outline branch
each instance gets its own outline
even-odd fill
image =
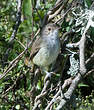
[[[65,0],[57,0],[57,1],[53,8],[48,11],[46,15],[45,15],[42,23],[42,27],[48,22],[50,21],[59,14],[62,10],[67,4],[69,0],[63,1]]]
[[[25,52],[27,52],[28,49],[36,38],[36,37],[40,31],[40,29],[39,29],[33,38],[29,43],[28,46],[27,45],[23,52],[20,53],[15,59],[11,61],[8,67],[4,72],[4,73],[0,75],[0,79],[1,79],[6,76],[6,74],[12,70],[17,64],[23,56]]]
[[[58,98],[62,92],[62,90],[64,90],[67,86],[71,84],[72,80],[72,78],[68,78],[70,79],[65,80],[63,86],[62,84],[62,88],[61,89],[60,87],[58,91],[50,102],[45,109],[45,110],[49,110],[49,109],[52,105],[54,103],[58,100]]]
[[[4,55],[3,60],[3,66],[5,66],[5,62],[7,62],[9,54],[9,53],[12,49],[14,44],[14,40],[18,29],[20,24],[21,24],[21,12],[22,0],[18,0],[17,10],[16,19],[16,24],[12,27],[14,27],[12,34],[9,41],[9,46]]]
[[[14,88],[14,86],[17,86],[17,82],[22,78],[25,77],[23,76],[27,74],[26,73],[30,70],[26,70],[28,71],[24,73],[26,74],[23,74],[19,75],[11,86],[4,92],[3,92],[1,97],[4,98],[8,93],[8,92]]]
[[[12,34],[9,41],[10,44],[13,43],[14,40],[18,29],[20,24],[21,24],[21,12],[22,0],[18,0],[17,11],[16,20],[17,18],[16,23],[13,27],[14,27]]]
[[[78,74],[74,79],[71,84],[66,93],[64,93],[64,96],[60,102],[59,106],[55,109],[57,110],[60,110],[70,99],[78,84],[81,80],[83,75],[84,77],[86,73],[85,59],[85,48],[86,36],[85,35],[89,28],[90,28],[91,24],[90,20],[92,19],[90,19],[87,24],[85,29],[80,40],[78,44],[79,44],[79,53],[80,67],[80,73],[78,73]]]
[[[48,91],[48,89],[47,89],[50,84],[50,80],[48,79],[45,81],[44,79],[45,83],[44,81],[44,86],[41,92],[38,96],[36,96],[34,105],[33,110],[37,110],[37,109],[39,105],[40,103],[41,105],[41,99],[45,96],[47,95]],[[45,77],[46,80],[47,76],[47,74]]]
[[[23,55],[27,50],[26,48],[22,53],[21,53],[12,61],[10,63],[8,67],[4,72],[4,73],[0,75],[0,79],[4,78],[8,72],[10,72],[17,64],[22,57]]]
[[[85,77],[86,77],[92,73],[93,71],[94,73],[94,69],[92,69],[86,73]]]
[[[48,16],[48,21],[49,21],[58,15],[62,10],[68,2],[68,0],[64,1],[62,0],[58,2],[57,1],[54,7],[51,11],[47,11],[49,12],[47,13],[49,17]],[[57,9],[57,10],[56,11],[56,9]]]
[[[94,61],[94,53],[88,58],[90,59],[87,59],[85,63],[87,64],[88,63],[92,61]]]
[[[60,110],[60,108],[62,108],[70,99],[78,84],[82,79],[82,76],[79,72],[78,75],[73,79],[69,88],[67,92],[63,94],[65,95],[64,96],[56,110]],[[94,54],[92,54],[90,58],[85,62],[86,64],[87,66],[91,60],[92,62],[92,58],[94,58]],[[83,75],[86,77],[93,72],[94,72],[94,69],[92,69],[85,74]],[[71,81],[71,80],[70,79],[70,81]],[[64,84],[63,83],[63,85],[64,85]],[[62,85],[62,87],[63,87],[63,86]],[[59,91],[58,90],[58,92],[59,92]]]
[[[79,74],[74,78],[76,79],[72,80],[72,82],[69,88],[65,94],[64,92],[64,96],[60,102],[60,103],[56,109],[56,110],[60,110],[70,99],[72,95],[78,84],[81,79],[81,75]]]

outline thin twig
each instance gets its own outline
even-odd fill
[[[28,45],[24,50],[24,51],[19,54],[14,60],[12,60],[7,68],[4,72],[4,73],[0,75],[0,79],[1,79],[6,76],[6,74],[12,70],[17,64],[23,56],[25,52],[26,52],[33,42],[40,31],[40,29],[39,29],[32,40],[30,41]]]
[[[16,22],[14,26],[13,25],[14,28],[11,36],[9,40],[9,46],[4,55],[3,60],[4,58],[3,65],[4,66],[5,66],[4,62],[7,62],[9,54],[9,53],[12,49],[14,44],[14,40],[18,29],[20,24],[21,24],[21,12],[22,0],[18,0],[17,11],[16,18]]]

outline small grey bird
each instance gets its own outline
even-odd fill
[[[41,32],[41,36],[35,40],[35,41],[32,46],[30,57],[30,58],[33,62],[33,63],[46,71],[46,73],[48,73],[46,69],[51,64],[55,61],[57,57],[60,52],[60,42],[58,33],[59,31],[59,27],[58,27],[54,24],[52,23],[47,24],[44,28],[43,28]]]

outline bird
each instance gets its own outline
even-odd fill
[[[32,64],[36,65],[42,69],[50,78],[51,75],[49,71],[48,73],[48,68],[57,58],[60,52],[60,45],[59,32],[59,28],[56,24],[52,23],[48,23],[48,24],[44,26],[41,32],[40,37],[38,37],[35,41],[32,46],[30,56],[30,60],[34,63]]]

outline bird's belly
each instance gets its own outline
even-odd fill
[[[59,52],[59,48],[57,47],[56,49],[55,47],[48,49],[50,48],[46,48],[44,47],[43,49],[42,47],[33,59],[33,63],[39,66],[40,66],[44,67],[49,65],[54,62],[57,57]]]

